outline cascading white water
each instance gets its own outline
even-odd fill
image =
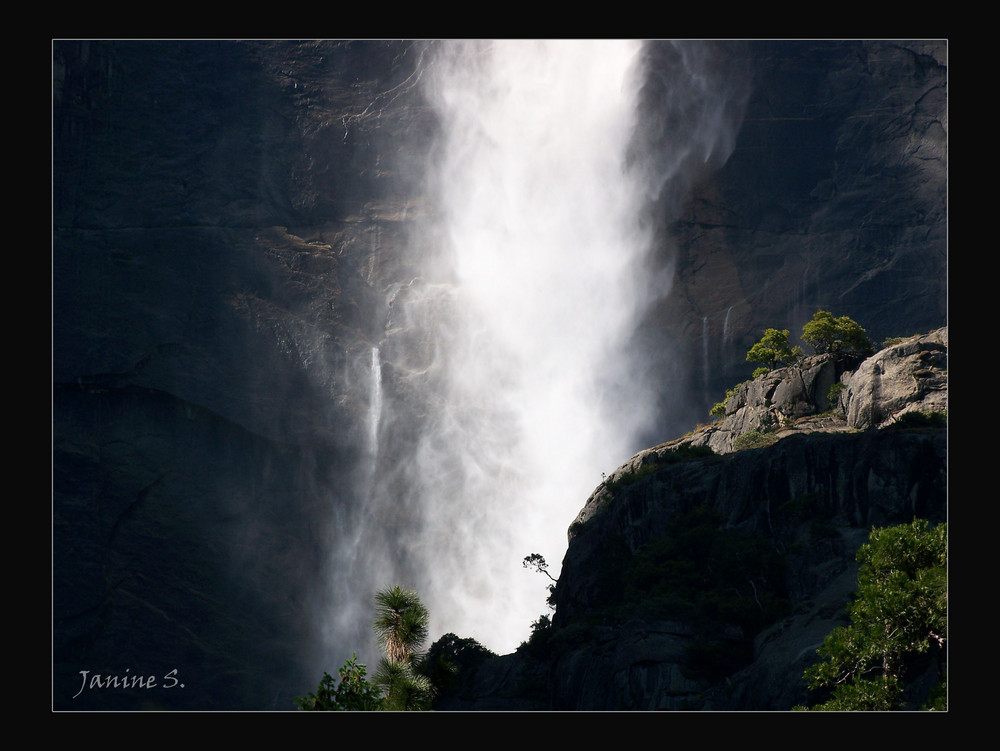
[[[334,519],[330,603],[320,616],[334,660],[356,651],[369,663],[378,658],[370,630],[371,598],[377,588],[398,584],[415,588],[431,612],[430,637],[451,633],[476,639],[499,654],[514,651],[546,609],[547,579],[521,565],[525,555],[540,553],[558,577],[571,523],[601,478],[648,444],[663,392],[679,398],[667,383],[652,383],[649,373],[680,372],[672,344],[657,338],[656,352],[641,352],[632,340],[651,301],[670,292],[672,257],[662,244],[651,262],[651,223],[639,217],[654,204],[662,217],[673,215],[695,176],[725,163],[742,110],[740,65],[723,65],[700,43],[660,43],[647,47],[633,40],[436,42],[421,59],[416,73],[441,132],[427,154],[423,198],[433,210],[415,225],[400,267],[417,270],[410,279],[371,274],[372,284],[383,284],[382,328],[375,349],[361,351],[348,365],[349,380],[364,372],[369,385],[366,472],[337,490],[354,499]],[[646,119],[638,123],[640,84]]]
[[[567,528],[604,473],[613,470],[638,448],[631,443],[649,416],[641,382],[623,375],[628,366],[619,353],[645,300],[644,280],[637,270],[649,244],[637,218],[642,192],[625,165],[625,153],[635,123],[638,42],[566,40],[442,44],[428,77],[429,95],[445,127],[433,169],[431,194],[442,212],[439,236],[446,238],[439,278],[449,281],[448,323],[438,330],[443,338],[443,391],[417,447],[409,487],[420,487],[421,498],[411,507],[421,516],[407,542],[414,558],[433,570],[420,586],[432,615],[432,632],[472,636],[497,652],[511,651],[530,634],[531,622],[545,612],[546,581],[521,567],[523,556],[536,552],[545,556],[555,576],[567,546]],[[629,383],[627,395],[607,385]]]
[[[382,385],[382,377],[379,346],[373,346],[371,350],[371,364],[370,368],[371,388],[368,422],[370,459],[373,474],[377,466],[379,451],[379,429],[381,418],[383,402]]]

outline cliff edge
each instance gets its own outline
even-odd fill
[[[661,710],[786,710],[810,700],[802,671],[818,659],[815,650],[834,627],[846,623],[846,604],[856,582],[855,554],[871,528],[907,522],[916,517],[942,522],[947,517],[947,327],[928,334],[900,340],[858,364],[827,356],[809,357],[740,385],[729,400],[724,418],[671,442],[638,453],[601,482],[569,528],[570,543],[554,593],[555,612],[516,653],[485,662],[439,703],[441,709]]]

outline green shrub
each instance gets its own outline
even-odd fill
[[[893,423],[887,426],[886,429],[895,429],[899,430],[914,429],[943,428],[947,426],[947,410],[943,411],[934,411],[912,412],[904,413]]]
[[[859,549],[856,558],[860,564],[857,590],[849,607],[850,625],[834,628],[817,651],[821,660],[805,670],[804,676],[811,689],[822,692],[825,700],[812,709],[876,711],[904,709],[907,699],[903,681],[907,676],[908,662],[922,655],[936,663],[939,688],[931,692],[923,706],[930,709],[945,709],[944,688],[947,672],[947,591],[948,579],[947,564],[948,542],[946,524],[931,525],[927,520],[915,519],[909,524],[872,529],[868,542]]]
[[[832,406],[838,403],[840,396],[846,385],[842,382],[839,381],[832,384],[827,394],[827,398]]]
[[[537,620],[532,623],[532,630],[528,640],[524,642],[518,647],[517,651],[526,655],[540,659],[548,653],[548,643],[554,632],[552,620],[548,614],[542,614]]]
[[[735,395],[738,388],[744,384],[740,383],[730,389],[727,389],[723,400],[715,404],[710,411],[710,416],[724,417],[728,403]]]
[[[695,460],[703,458],[715,456],[714,450],[709,445],[703,445],[681,444],[664,457],[667,460],[662,463],[667,464],[684,461]]]
[[[737,451],[741,450],[764,447],[771,445],[777,441],[777,436],[770,432],[766,431],[753,430],[742,434],[735,439],[733,443],[733,449]]]
[[[461,673],[470,671],[486,660],[497,655],[472,638],[460,638],[453,633],[448,633],[432,644],[418,670],[428,678],[440,693],[454,688]]]
[[[366,665],[357,663],[356,653],[339,671],[339,682],[325,672],[316,692],[304,697],[296,697],[295,702],[300,710],[309,711],[375,711],[383,708],[384,699],[379,688],[366,679]]]
[[[759,362],[765,364],[767,370],[773,369],[784,363],[790,362],[801,356],[801,348],[789,346],[789,330],[780,330],[772,328],[767,328],[764,333],[762,339],[753,345],[747,353],[746,358],[747,362]]]
[[[835,317],[828,311],[819,310],[802,329],[802,341],[813,347],[816,354],[829,353],[866,357],[872,354],[873,347],[866,335],[865,329],[847,316]]]

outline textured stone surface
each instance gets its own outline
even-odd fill
[[[685,383],[702,397],[692,400],[684,416],[697,422],[733,383],[746,379],[754,368],[743,357],[768,327],[790,330],[795,344],[802,327],[819,308],[849,316],[862,325],[876,344],[886,338],[933,330],[947,323],[947,48],[944,41],[888,42],[756,41],[745,45],[743,65],[752,72],[751,91],[732,153],[719,171],[701,177],[679,216],[666,201],[656,207],[664,229],[658,236],[660,254],[677,258],[672,294],[650,312],[650,350],[663,351],[663,370],[675,384]],[[683,367],[672,370],[668,361],[682,361]]]
[[[595,494],[571,530],[571,541],[557,585],[554,631],[541,654],[516,653],[536,675],[532,690],[536,709],[591,710],[786,710],[811,700],[801,672],[817,659],[815,650],[833,627],[843,624],[847,599],[857,581],[854,555],[872,527],[908,522],[913,516],[943,522],[947,512],[946,433],[938,429],[790,436],[769,447],[667,465],[611,494]],[[620,574],[639,551],[669,531],[672,520],[691,509],[710,507],[724,519],[725,528],[762,539],[782,553],[785,563],[784,589],[791,611],[756,635],[751,646],[741,647],[747,635],[741,632],[707,634],[682,619],[616,621],[614,613],[626,583]],[[722,679],[690,671],[690,654],[708,639],[713,648],[747,649],[745,660]],[[466,693],[465,708],[490,700],[495,708],[513,708],[512,698],[501,696],[477,673]]]
[[[53,311],[54,707],[61,709],[286,709],[318,681],[317,664],[333,669],[320,649],[319,612],[345,606],[332,597],[329,539],[357,502],[351,491],[365,439],[371,333],[381,326],[375,271],[397,272],[406,181],[390,174],[404,165],[388,156],[407,112],[404,81],[413,70],[406,43],[60,41],[53,44]],[[161,674],[177,669],[186,682],[183,692],[87,692],[73,700],[82,670],[116,672]],[[374,106],[393,88],[398,107]],[[420,110],[404,124],[416,134]]]
[[[897,421],[902,415],[912,412],[939,412],[947,410],[947,358],[948,336],[947,328],[942,328],[927,335],[912,337],[900,343],[885,349],[863,362],[860,367],[844,379],[845,388],[839,398],[849,426],[856,428],[883,427]]]

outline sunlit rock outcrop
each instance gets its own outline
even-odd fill
[[[947,363],[948,329],[943,328],[926,335],[911,337],[883,350],[865,361],[853,372],[843,379],[845,387],[840,396],[840,403],[850,427],[862,429],[883,427],[897,421],[905,414],[930,411],[941,412],[947,410]]]

